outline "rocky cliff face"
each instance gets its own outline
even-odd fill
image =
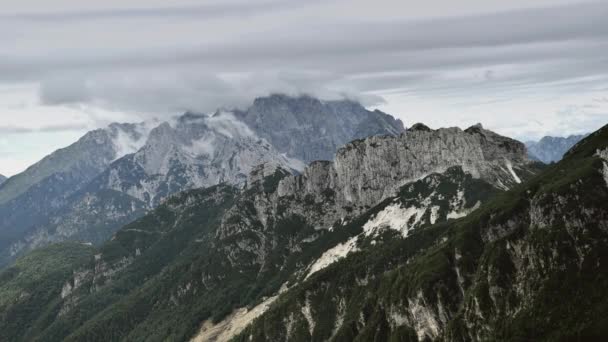
[[[253,167],[262,163],[273,163],[293,172],[303,169],[303,162],[282,156],[271,144],[259,137],[245,125],[237,120],[229,113],[219,113],[211,117],[190,114],[181,117],[172,125],[165,123],[152,130],[146,143],[139,151],[120,160],[107,169],[102,176],[93,182],[93,186],[122,192],[148,204],[151,209],[168,196],[177,192],[189,189],[206,187],[220,183],[243,184]]]
[[[303,96],[294,98],[283,95],[273,95],[269,97],[256,99],[253,105],[245,111],[236,111],[235,115],[243,120],[254,131],[261,137],[266,139],[282,153],[307,163],[316,160],[331,160],[339,147],[355,139],[364,138],[374,135],[397,135],[405,131],[402,122],[387,114],[377,111],[368,111],[358,103],[346,100],[340,101],[322,101],[307,96]]]
[[[461,341],[512,340],[602,340],[608,333],[606,326],[606,300],[603,295],[608,281],[605,274],[608,263],[605,245],[608,240],[608,210],[604,204],[608,198],[608,183],[606,179],[606,152],[608,144],[608,127],[604,127],[577,145],[560,163],[553,165],[521,186],[497,196],[463,219],[411,231],[404,240],[391,239],[379,244],[359,245],[344,258],[310,276],[307,280],[283,293],[273,306],[240,335],[237,341],[257,341],[303,339],[342,341],[393,340],[419,341],[428,340]],[[379,214],[370,221],[366,220],[363,227],[378,220]]]
[[[283,180],[279,186],[279,195],[318,194],[329,189],[336,193],[336,200],[343,206],[368,207],[376,204],[382,199],[394,194],[404,184],[420,179],[432,173],[442,173],[454,166],[459,166],[475,178],[482,179],[499,189],[506,190],[535,174],[534,167],[526,155],[525,145],[512,139],[500,136],[479,126],[475,126],[463,131],[458,128],[432,130],[419,123],[400,136],[377,136],[352,142],[337,151],[334,162],[316,162],[307,167],[301,176]]]
[[[541,161],[547,164],[561,160],[565,153],[581,140],[588,135],[572,135],[566,138],[562,137],[558,137],[546,136],[538,141],[530,141],[526,143],[530,157]]]

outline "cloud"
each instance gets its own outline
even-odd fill
[[[370,106],[381,106],[384,99],[445,104],[441,107],[429,103],[421,106],[439,121],[450,122],[454,110],[468,116],[464,111],[495,106],[519,108],[522,101],[551,112],[533,115],[551,117],[562,108],[542,104],[561,94],[594,93],[608,86],[608,61],[604,56],[608,46],[608,3],[546,0],[495,2],[467,0],[457,3],[433,0],[424,3],[398,0],[382,0],[372,3],[363,0],[301,1],[232,1],[197,3],[183,1],[169,6],[161,2],[144,6],[132,0],[95,8],[63,5],[52,11],[42,9],[36,12],[5,9],[0,14],[0,40],[5,44],[0,56],[0,82],[9,83],[27,82],[37,84],[40,105],[83,109],[95,124],[106,123],[108,116],[87,111],[94,108],[141,117],[170,116],[185,111],[209,112],[221,107],[245,107],[256,97],[278,92],[295,95],[305,93],[327,99],[346,97],[360,100]],[[407,103],[400,103],[400,115],[407,115]],[[525,131],[541,132],[537,126],[529,124]]]
[[[79,132],[88,128],[89,127],[85,125],[73,124],[67,124],[63,125],[55,125],[43,126],[36,128],[25,127],[13,126],[0,126],[0,134],[11,134],[32,133],[41,132],[45,133],[62,132],[71,131],[75,131]]]

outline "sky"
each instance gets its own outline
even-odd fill
[[[69,145],[89,130],[115,122],[132,122],[173,116],[186,111],[211,112],[218,108],[246,107],[254,98],[272,93],[310,94],[327,100],[348,97],[401,118],[407,126],[421,121],[433,128],[454,126],[467,127],[480,121],[485,127],[521,140],[537,139],[545,135],[563,136],[593,131],[608,122],[608,1],[563,0],[424,0],[221,0],[198,1],[122,0],[86,1],[76,0],[6,0],[0,11],[0,174],[14,175],[55,149]]]

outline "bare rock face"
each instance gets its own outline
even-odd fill
[[[252,106],[245,111],[236,111],[235,115],[243,120],[254,131],[261,137],[266,139],[282,153],[307,163],[317,160],[331,160],[339,147],[355,139],[364,138],[374,135],[398,135],[404,131],[403,123],[389,115],[378,111],[369,111],[357,102],[347,100],[337,101],[322,101],[308,96],[292,97],[284,95],[274,95],[256,99]]]
[[[442,173],[454,166],[461,166],[463,170],[477,178],[482,179],[500,189],[505,190],[519,183],[531,174],[529,167],[530,161],[526,155],[526,149],[522,143],[476,126],[470,128],[464,131],[458,128],[449,128],[433,130],[421,124],[417,124],[399,136],[375,136],[362,140],[353,141],[339,150],[333,163],[327,162],[312,163],[300,176],[282,181],[279,187],[279,194],[284,196],[298,193],[317,194],[326,189],[331,189],[337,193],[337,200],[345,205],[371,206],[394,193],[397,189],[405,184],[422,178],[432,173]]]
[[[189,189],[205,187],[221,183],[244,184],[252,169],[262,163],[273,163],[289,170],[301,170],[303,166],[301,162],[282,156],[272,145],[259,137],[243,123],[239,121],[230,113],[219,113],[214,116],[187,114],[181,117],[172,125],[163,123],[152,131],[145,145],[135,153],[119,161],[106,170],[102,178],[96,181],[99,187],[119,191],[146,203],[152,208],[169,196],[177,192]]]

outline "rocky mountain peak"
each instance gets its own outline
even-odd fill
[[[297,97],[293,97],[286,95],[277,94],[256,99],[251,107],[244,111],[235,111],[235,116],[247,124],[258,135],[266,140],[287,156],[307,162],[332,159],[334,154],[339,147],[355,139],[362,138],[373,135],[392,135],[399,134],[404,131],[402,122],[390,116],[379,111],[369,111],[360,104],[351,100],[323,101],[305,95]]]
[[[405,134],[397,136],[376,136],[354,141],[339,149],[333,162],[312,162],[297,179],[284,179],[279,187],[279,193],[283,196],[300,192],[317,194],[329,189],[336,193],[337,200],[345,205],[371,206],[394,193],[402,185],[424,177],[432,173],[442,173],[454,166],[459,166],[474,177],[485,181],[500,189],[508,189],[532,174],[528,165],[532,162],[527,158],[523,144],[484,129],[464,131],[458,128],[443,128],[435,130],[425,129],[421,123]]]
[[[422,123],[417,123],[406,130],[411,131],[424,131],[428,132],[432,131],[432,129]]]

